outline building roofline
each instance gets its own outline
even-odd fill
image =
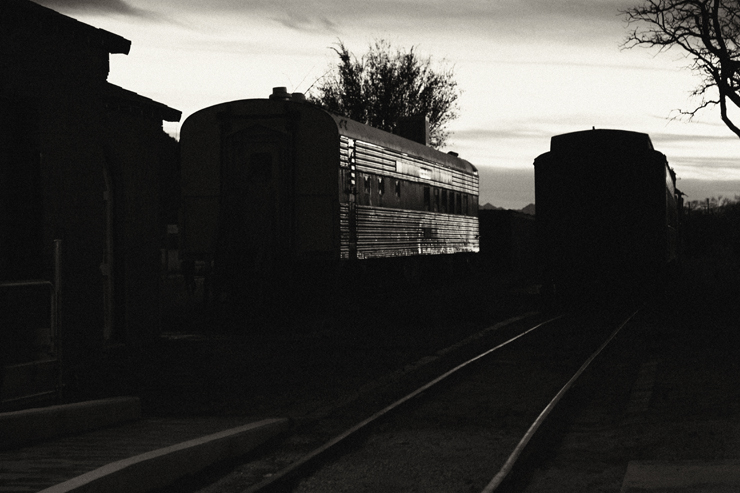
[[[105,30],[87,24],[48,8],[27,0],[3,0],[0,4],[0,23],[6,22],[16,24],[21,20],[34,21],[47,32],[55,33],[59,32],[70,33],[76,38],[87,44],[104,50],[110,54],[129,54],[131,42],[123,37]]]
[[[170,122],[176,122],[181,120],[182,112],[169,106],[110,83],[106,83],[105,94],[106,108],[113,110],[126,111],[132,113],[155,118]]]

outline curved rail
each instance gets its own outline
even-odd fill
[[[400,406],[467,366],[508,345],[533,331],[562,317],[562,314],[540,323],[464,362],[403,397],[332,439],[323,445],[307,454],[299,460],[274,475],[247,489],[244,493],[257,493],[263,491],[281,481],[295,475],[297,471],[311,461],[322,455],[337,445]]]
[[[583,364],[573,376],[548,404],[543,410],[527,431],[503,466],[482,491],[481,493],[493,493],[501,484],[506,477],[511,471],[526,446],[550,413],[555,407],[564,395],[591,363],[621,330],[637,313],[635,310],[631,315],[624,320],[612,333],[605,341]]]

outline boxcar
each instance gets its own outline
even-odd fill
[[[628,131],[598,129],[565,134],[552,137],[550,151],[537,157],[534,162],[535,172],[536,217],[539,253],[542,260],[543,280],[557,291],[575,294],[607,288],[628,288],[654,282],[677,257],[678,198],[675,183],[676,177],[663,154],[655,150],[647,134]]]
[[[526,278],[535,274],[535,253],[536,231],[535,216],[514,210],[490,210],[480,209],[479,214],[480,242],[479,260],[475,263],[481,270],[486,270],[495,275],[503,274],[504,278],[513,276]]]
[[[277,88],[269,99],[251,99],[223,103],[198,111],[185,120],[181,130],[182,204],[181,250],[186,257],[213,262],[216,295],[229,296],[249,290],[249,286],[280,283],[295,277],[298,272],[308,273],[309,279],[321,272],[336,271],[337,266],[377,259],[408,259],[421,256],[465,254],[478,252],[478,172],[472,164],[451,154],[439,152],[427,146],[330,113],[307,101]]]

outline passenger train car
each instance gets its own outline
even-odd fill
[[[472,164],[451,154],[440,152],[427,146],[330,113],[278,87],[268,99],[250,99],[223,103],[195,112],[184,122],[181,132],[182,207],[181,250],[185,257],[213,263],[215,296],[229,297],[273,287],[279,290],[298,275],[312,279],[326,272],[334,273],[343,266],[393,258],[400,269],[406,260],[427,256],[467,255],[478,251],[478,172]]]
[[[677,258],[680,194],[675,187],[676,177],[663,154],[655,150],[647,134],[628,131],[594,129],[551,137],[550,151],[535,158],[535,190],[538,243],[545,285],[561,294],[577,296],[593,291],[639,288],[655,282]]]

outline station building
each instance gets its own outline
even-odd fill
[[[159,334],[160,252],[166,233],[167,215],[177,170],[177,142],[162,130],[162,121],[180,121],[180,111],[107,82],[110,55],[128,55],[131,41],[26,0],[4,0],[0,5],[0,371],[0,409],[19,408],[37,401],[91,395],[109,386],[108,379],[116,378],[109,370]]]

